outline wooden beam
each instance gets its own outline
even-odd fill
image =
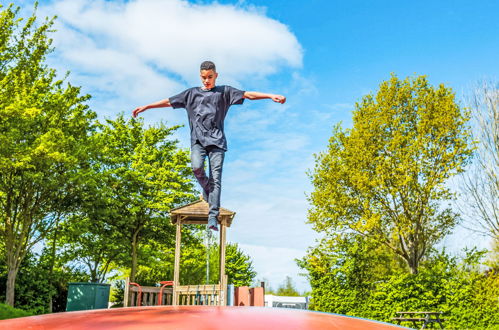
[[[173,300],[172,305],[177,305],[178,303],[177,299],[178,295],[176,291],[176,287],[180,285],[179,280],[180,265],[181,245],[181,225],[182,227],[181,221],[178,221],[176,225],[176,241],[175,250],[174,271],[174,277],[173,296]]]
[[[229,295],[228,288],[228,275],[224,275],[223,290],[221,290],[221,305],[223,306],[227,306],[228,298],[228,293]]]
[[[129,282],[130,283],[129,277],[127,277],[125,281],[124,296],[124,301],[123,306],[125,307],[129,307],[130,286]]]
[[[225,301],[224,297],[226,294],[226,290],[225,275],[226,241],[226,225],[223,223],[221,223],[220,228],[220,241],[219,245],[220,261],[220,277],[219,275],[220,283],[220,288],[221,292],[220,299],[220,305],[224,306],[225,305]]]

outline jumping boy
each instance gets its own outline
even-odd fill
[[[225,152],[227,151],[227,143],[224,131],[224,120],[230,106],[242,104],[246,98],[252,100],[271,99],[275,102],[283,104],[287,99],[281,95],[256,92],[241,91],[230,86],[215,86],[218,75],[214,62],[206,61],[200,65],[200,75],[203,86],[190,88],[172,97],[134,109],[132,113],[133,117],[151,108],[171,107],[176,108],[185,108],[188,115],[191,137],[191,165],[195,176],[201,186],[204,200],[209,203],[208,228],[218,232],[218,219],[220,204],[222,171]],[[209,178],[205,174],[204,165],[206,156],[209,160]]]

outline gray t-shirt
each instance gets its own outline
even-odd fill
[[[236,104],[242,104],[244,101],[244,91],[239,90],[230,86],[216,86],[209,90],[204,90],[199,87],[190,88],[176,95],[169,98],[170,103],[173,108],[185,108],[188,114],[192,145],[199,141],[200,144],[205,147],[212,145],[227,150],[227,143],[224,131],[224,120],[230,106]]]

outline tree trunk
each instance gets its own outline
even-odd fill
[[[6,294],[5,303],[10,306],[14,307],[15,295],[15,284],[21,261],[24,257],[25,253],[25,230],[19,235],[15,235],[14,231],[15,225],[15,221],[12,221],[12,218],[8,216],[8,219],[5,232],[5,247],[7,268],[8,274],[6,284]]]
[[[15,283],[17,275],[19,268],[17,265],[8,265],[8,275],[6,285],[6,301],[5,299],[6,304],[11,306],[14,307],[15,291]]]
[[[135,231],[132,236],[131,249],[132,256],[132,261],[131,270],[129,278],[130,283],[134,283],[135,281],[135,277],[137,269],[137,261],[138,235],[138,231]],[[130,302],[132,298],[132,293],[131,291],[129,292],[128,301]]]
[[[411,275],[412,274],[416,274],[418,273],[419,261],[415,255],[411,255],[409,260],[406,260],[410,270]]]
[[[51,256],[50,262],[49,275],[49,284],[53,289],[54,287],[52,280],[53,271],[55,266],[56,251],[58,235],[58,228],[60,216],[59,213],[56,218],[55,223],[54,235],[52,243],[51,252],[50,256]],[[53,290],[49,290],[48,301],[48,309],[49,313],[53,313],[53,298],[54,294]]]
[[[131,243],[132,251],[132,262],[130,276],[130,282],[135,282],[135,278],[137,269],[137,261],[138,241],[138,231],[135,231],[132,236],[132,245]]]
[[[96,283],[99,281],[97,277],[98,265],[98,263],[95,263],[92,268],[92,264],[90,263],[89,262],[90,273],[91,277],[89,282]]]

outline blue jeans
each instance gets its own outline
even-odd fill
[[[198,143],[191,146],[191,165],[195,176],[202,188],[208,196],[209,212],[209,218],[217,218],[219,214],[220,205],[222,172],[225,150],[222,149],[215,146],[210,146],[204,147]],[[207,177],[204,167],[205,159],[208,155],[209,167],[209,177]]]

